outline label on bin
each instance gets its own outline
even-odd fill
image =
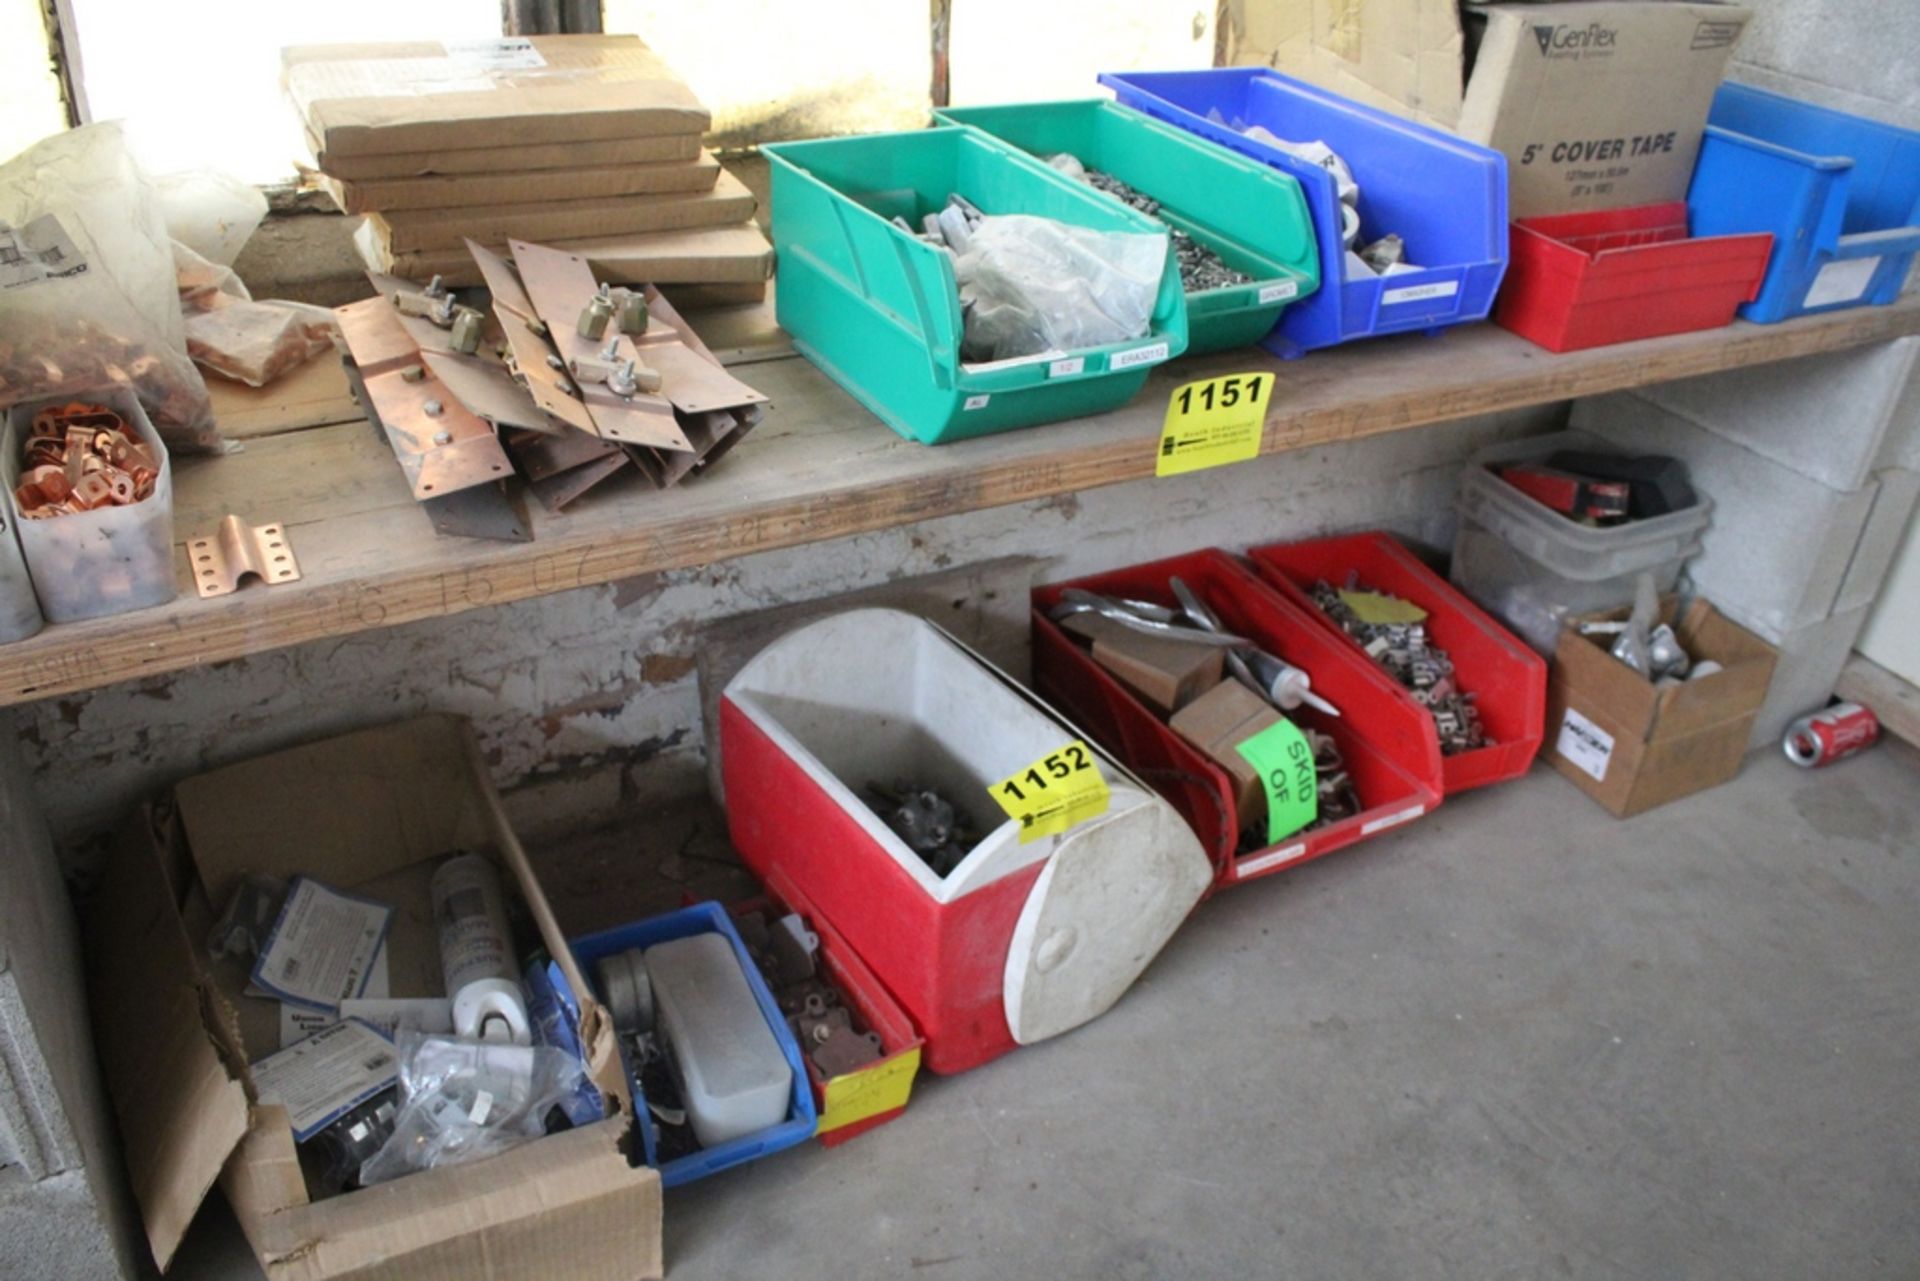
[[[921,1049],[917,1046],[856,1071],[828,1079],[824,1086],[824,1103],[817,1125],[817,1132],[824,1134],[905,1106],[921,1059]]]
[[[1570,707],[1566,710],[1556,742],[1556,752],[1599,783],[1605,781],[1614,745],[1613,737],[1577,710]]]
[[[1258,772],[1266,795],[1268,812],[1268,843],[1275,843],[1311,824],[1317,816],[1317,772],[1311,747],[1302,731],[1289,721],[1281,720],[1236,745],[1234,750]]]
[[[1258,303],[1263,305],[1294,298],[1299,294],[1299,284],[1294,281],[1286,281],[1262,287],[1258,294]]]
[[[1110,801],[1109,788],[1093,755],[1083,741],[1075,740],[988,788],[995,802],[1020,826],[1020,844],[1065,831],[1081,821],[1105,813]]]
[[[1821,267],[1808,289],[1803,305],[1809,308],[1857,300],[1865,294],[1880,263],[1879,257],[1834,260]]]
[[[1458,292],[1459,284],[1456,280],[1384,290],[1381,295],[1381,305],[1392,305],[1455,296]]]
[[[1165,477],[1252,459],[1259,453],[1266,408],[1274,380],[1270,372],[1224,376],[1182,385],[1172,393],[1157,453],[1156,477]]]
[[[1110,371],[1117,371],[1141,365],[1163,362],[1169,358],[1169,345],[1164,342],[1113,354],[1109,359],[1108,366]]]

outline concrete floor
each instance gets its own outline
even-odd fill
[[[666,1241],[671,1278],[896,1278],[1283,1276],[1359,1278],[1920,1278],[1920,754],[1893,744],[1825,772],[1806,773],[1763,753],[1732,784],[1622,824],[1543,767],[1517,784],[1456,799],[1416,826],[1208,902],[1120,1005],[1096,1023],[958,1078],[922,1080],[904,1117],[835,1151],[809,1145],[668,1194]],[[203,1216],[172,1276],[189,1281],[257,1276],[223,1206]]]

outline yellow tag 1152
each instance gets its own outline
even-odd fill
[[[1184,385],[1172,392],[1156,458],[1156,477],[1165,477],[1255,458],[1259,453],[1266,408],[1275,378],[1270,372],[1221,376]]]
[[[1080,822],[1106,812],[1110,799],[1109,788],[1090,749],[1077,739],[988,788],[993,799],[1020,827],[1021,844],[1065,831]]]

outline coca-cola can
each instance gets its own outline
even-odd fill
[[[1805,768],[1821,767],[1861,751],[1875,743],[1879,737],[1880,726],[1876,716],[1870,709],[1854,702],[1841,702],[1793,721],[1786,729],[1782,745],[1786,757],[1795,764]]]

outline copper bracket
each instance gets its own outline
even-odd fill
[[[301,571],[283,526],[277,523],[252,527],[245,525],[237,514],[226,515],[214,534],[189,540],[187,549],[196,589],[201,599],[232,594],[248,574],[255,575],[267,587],[300,579]]]

